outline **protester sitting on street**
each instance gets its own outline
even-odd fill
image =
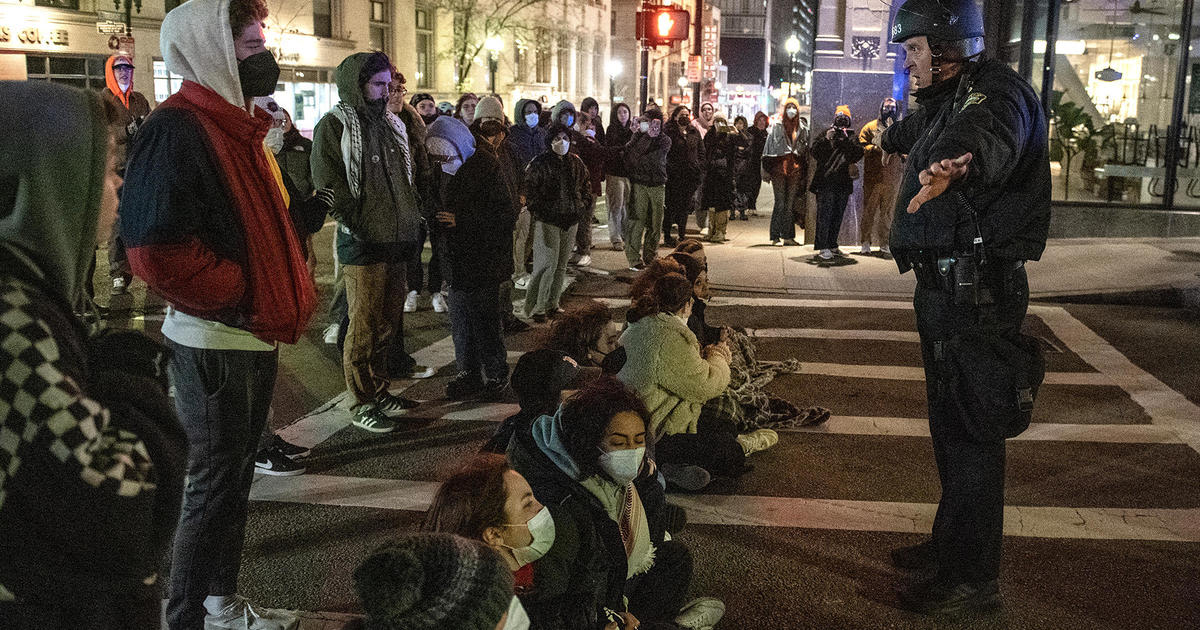
[[[730,214],[735,202],[735,181],[737,152],[745,144],[743,139],[723,116],[717,116],[713,120],[705,137],[705,148],[707,157],[706,170],[701,196],[701,210],[708,213],[708,241],[719,244],[727,241],[726,234]]]
[[[668,153],[664,219],[662,226],[666,247],[673,247],[686,237],[687,218],[692,210],[694,196],[701,183],[706,156],[701,132],[691,122],[690,110],[683,106],[677,106],[663,128],[663,132],[671,141]],[[678,240],[670,233],[674,225],[678,228]]]
[[[797,99],[789,98],[784,103],[781,120],[772,127],[765,140],[761,161],[763,170],[767,173],[773,189],[774,201],[769,234],[771,243],[776,246],[797,246],[795,227],[797,223],[804,224],[807,205],[808,156],[809,128],[807,122],[799,116],[799,105]],[[759,120],[756,116],[756,127]]]
[[[469,127],[474,121],[476,107],[479,101],[479,97],[473,93],[468,92],[461,94],[454,108],[454,117],[458,119]]]
[[[817,197],[817,222],[814,248],[818,253],[814,260],[820,263],[830,263],[845,256],[838,247],[838,238],[849,198],[853,190],[853,170],[857,171],[857,162],[863,158],[864,150],[851,130],[851,114],[849,108],[843,105],[838,107],[832,126],[813,142],[811,150],[816,163],[810,189]]]
[[[0,83],[0,127],[15,131],[0,137],[0,340],[1,407],[0,474],[0,623],[6,630],[158,628],[161,602],[160,566],[179,518],[188,441],[168,397],[166,373],[169,350],[139,332],[106,330],[88,339],[70,305],[83,303],[96,243],[106,239],[117,215],[118,153],[109,129],[123,114],[94,93],[33,80]]]
[[[538,562],[535,572],[535,594],[525,600],[536,617],[558,621],[546,627],[579,629],[620,628],[636,628],[640,624],[673,623],[686,628],[710,628],[718,622],[725,611],[720,601],[706,598],[684,604],[692,576],[692,555],[685,545],[667,537],[668,507],[651,457],[647,457],[649,412],[638,396],[613,378],[603,377],[567,399],[556,414],[538,417],[530,432],[516,432],[508,452],[512,466],[527,479],[539,501],[555,507],[556,542]]]
[[[501,556],[482,542],[443,532],[404,536],[377,549],[356,568],[353,575],[354,586],[366,615],[365,629],[370,630],[503,630],[529,628],[528,619],[513,591],[513,576]]]
[[[605,165],[605,192],[608,226],[611,246],[614,251],[624,251],[624,235],[630,195],[630,183],[625,162],[625,147],[632,138],[638,122],[633,120],[630,108],[624,103],[619,103],[610,111],[610,121],[604,135],[603,144],[612,150]]]
[[[528,432],[534,420],[541,415],[553,415],[561,403],[563,391],[575,385],[580,378],[581,371],[578,362],[559,351],[543,348],[524,353],[514,367],[511,378],[511,387],[518,399],[519,412],[506,418],[481,451],[504,454],[515,432]]]
[[[446,394],[452,401],[479,395],[495,397],[506,388],[508,378],[507,353],[504,345],[501,294],[501,285],[510,279],[512,232],[516,217],[513,198],[517,194],[516,183],[506,176],[498,155],[504,131],[499,103],[490,96],[480,102],[474,136],[475,150],[445,185],[444,207],[435,217],[446,231],[447,255],[450,268],[450,316],[458,375],[447,385]]]
[[[527,287],[524,309],[524,314],[539,323],[544,323],[549,315],[557,314],[566,273],[566,269],[582,209],[591,204],[590,184],[586,167],[577,155],[568,153],[570,145],[570,133],[567,127],[556,125],[549,129],[545,151],[530,164],[526,172],[526,189],[527,205],[534,220],[533,232],[534,246],[534,269]]]
[[[671,139],[662,133],[663,124],[662,113],[657,109],[648,109],[639,120],[638,129],[625,147],[625,169],[631,182],[629,212],[624,229],[625,253],[630,270],[641,271],[656,258],[660,232],[663,223],[665,192],[668,170],[668,157],[671,147]]]
[[[582,366],[597,368],[604,366],[609,355],[619,347],[618,341],[623,328],[619,323],[613,321],[612,314],[608,307],[594,300],[587,300],[574,303],[563,311],[551,326],[544,346],[565,353]]]
[[[655,258],[650,264],[633,279],[629,292],[630,304],[626,314],[626,320],[630,325],[645,316],[653,316],[657,311],[657,303],[653,298],[653,294],[655,283],[664,276],[671,274],[685,275],[685,270],[677,260],[669,257]],[[638,306],[650,309],[645,312],[639,310]]]

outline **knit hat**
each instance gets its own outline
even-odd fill
[[[353,573],[355,587],[367,617],[366,627],[372,630],[493,630],[508,610],[513,596],[513,579],[511,571],[499,555],[481,542],[450,534],[439,533],[406,536],[382,547],[369,556]]]
[[[841,105],[836,108],[835,115],[843,114],[847,116],[852,118],[851,111],[848,105]]]
[[[430,93],[417,93],[410,99],[410,103],[414,108],[420,103],[424,101],[434,102],[435,100]]]
[[[577,363],[565,354],[556,350],[543,348],[525,353],[518,359],[511,376],[511,388],[521,397],[535,397],[540,394],[557,393],[574,383],[580,371]]]
[[[503,122],[504,116],[501,103],[495,96],[488,96],[479,101],[476,107],[474,120],[479,121],[490,119]]]
[[[464,162],[475,153],[475,140],[467,125],[457,118],[449,116],[440,116],[427,126],[425,145],[430,152],[439,155],[449,155],[445,151],[446,142],[452,146]]]

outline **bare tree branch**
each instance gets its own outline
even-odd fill
[[[444,54],[453,63],[456,79],[456,90],[462,91],[468,83],[472,63],[484,49],[484,43],[488,37],[495,35],[521,36],[529,31],[522,17],[533,17],[534,9],[547,4],[548,0],[434,0],[430,6],[454,15],[453,40],[451,50]]]

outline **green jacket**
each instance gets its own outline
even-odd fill
[[[660,314],[644,317],[629,325],[620,340],[627,353],[627,359],[617,378],[638,392],[651,414],[651,424],[655,436],[696,432],[701,408],[706,401],[721,394],[730,383],[730,370],[727,363],[719,357],[701,358],[699,342],[687,325],[671,314]]]

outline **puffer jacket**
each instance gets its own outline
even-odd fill
[[[581,215],[590,204],[593,198],[587,168],[579,157],[570,153],[560,156],[548,149],[532,161],[526,170],[525,178],[526,205],[534,219],[565,229],[577,224]]]

